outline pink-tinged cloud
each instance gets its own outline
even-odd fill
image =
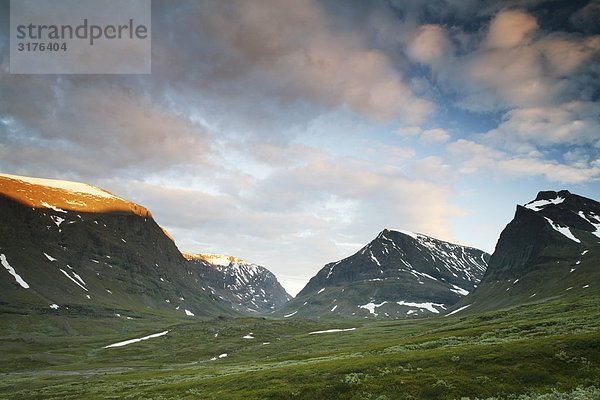
[[[429,65],[436,69],[453,51],[453,45],[444,29],[438,25],[422,25],[419,29],[414,39],[409,45],[407,51],[408,55],[414,60],[420,63]]]
[[[361,37],[350,32],[338,32],[333,29],[330,18],[320,5],[314,0],[287,1],[283,7],[281,0],[266,0],[257,2],[237,1],[224,6],[217,3],[210,3],[206,7],[214,9],[212,14],[204,14],[206,19],[202,21],[211,32],[225,42],[229,48],[237,53],[236,62],[241,59],[248,70],[255,68],[260,69],[257,76],[261,79],[268,78],[268,83],[277,93],[290,101],[305,100],[317,100],[329,107],[346,107],[377,120],[388,120],[400,117],[405,121],[419,124],[431,112],[433,105],[413,93],[402,75],[385,52],[369,47]]]
[[[489,48],[506,50],[523,44],[532,37],[538,28],[538,24],[535,18],[527,13],[519,10],[506,10],[498,13],[492,21],[484,44]]]

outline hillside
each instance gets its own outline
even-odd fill
[[[5,175],[0,176],[0,260],[3,267],[0,271],[0,313],[76,314],[125,318],[137,318],[149,313],[164,313],[186,317],[217,314],[227,312],[228,308],[207,289],[198,273],[189,267],[174,243],[153,220],[150,212],[143,207],[95,187],[81,183]]]
[[[501,233],[487,270],[478,289],[458,305],[462,308],[467,307],[472,311],[488,310],[518,304],[523,304],[574,295],[579,295],[597,291],[600,287],[600,204],[594,200],[579,196],[566,191],[543,191],[532,201],[522,206],[518,205],[513,219]]]

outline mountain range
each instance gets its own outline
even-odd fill
[[[26,313],[32,311],[46,313],[71,313],[115,316],[123,318],[136,318],[143,315],[159,313],[186,317],[236,314],[240,312],[264,313],[271,312],[290,298],[271,272],[265,268],[228,256],[201,255],[193,256],[179,251],[170,235],[153,220],[151,212],[144,207],[87,184],[75,182],[25,177],[3,174],[0,179],[0,262],[5,272],[0,295],[0,312]]]
[[[181,253],[167,232],[155,222],[149,210],[101,189],[82,183],[0,174],[0,263],[4,276],[0,283],[0,313],[80,314],[134,319],[149,315],[166,315],[181,317],[251,314],[288,318],[375,318],[396,319],[484,311],[568,296],[579,296],[598,291],[600,279],[600,203],[565,191],[543,191],[531,202],[517,206],[514,218],[503,231],[491,256],[482,250],[450,243],[419,233],[401,230],[386,229],[355,254],[324,266],[293,300],[267,268],[228,255]]]

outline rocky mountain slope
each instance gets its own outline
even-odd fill
[[[489,255],[481,250],[449,243],[424,235],[411,232],[386,229],[357,253],[345,259],[325,265],[293,300],[278,311],[278,315],[289,317],[295,316],[404,318],[444,313],[446,309],[459,301],[476,287],[486,268]]]
[[[284,304],[292,298],[280,284],[274,274],[264,267],[231,256],[218,254],[190,254],[184,253],[189,265],[198,272],[212,293],[229,303],[233,309],[246,313],[256,313],[263,314],[270,313]]]
[[[600,289],[600,203],[564,190],[559,192],[551,191],[539,192],[536,199],[522,206],[518,205],[513,219],[502,232],[479,288],[457,306],[462,309],[469,307],[471,311],[484,310],[572,295],[583,295]]]
[[[147,209],[105,191],[82,183],[4,175],[0,176],[0,312],[23,313],[71,313],[113,316],[121,318],[136,318],[147,313],[163,313],[185,316],[218,314],[230,312],[229,308],[209,291],[196,269],[190,267],[173,242],[156,223]]]

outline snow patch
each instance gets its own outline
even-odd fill
[[[555,230],[560,233],[564,236],[578,243],[581,243],[580,240],[575,237],[567,226],[563,227],[560,226],[553,221],[546,217],[544,217],[549,223],[552,227]]]
[[[374,256],[371,250],[370,251],[370,256],[371,260],[375,262],[377,265],[381,267],[381,265],[377,258],[375,257]]]
[[[158,337],[163,336],[169,333],[169,330],[154,334],[153,334],[140,338],[132,339],[120,342],[105,346],[102,348],[109,348],[120,347],[146,340]]]
[[[445,317],[450,316],[457,313],[462,311],[471,306],[471,304],[464,306],[457,309],[445,315]]]
[[[83,290],[87,291],[89,290],[74,278],[69,275],[66,271],[61,268],[58,269],[68,278],[77,285],[83,289]]]
[[[310,335],[328,333],[333,333],[340,332],[353,331],[357,329],[355,328],[347,328],[345,329],[332,329],[328,330],[318,331],[309,332],[308,334]]]
[[[244,338],[242,339],[254,339],[253,333],[251,332],[246,335],[242,337]]]
[[[51,209],[57,212],[66,213],[68,212],[55,206],[47,203],[44,201],[42,201],[41,204],[43,207]]]
[[[57,216],[51,216],[51,218],[53,221],[57,226],[58,227],[60,227],[60,224],[65,221],[65,219]]]
[[[27,177],[7,174],[0,174],[0,176],[28,183],[35,185],[39,185],[68,191],[77,193],[81,193],[99,197],[118,199],[119,198],[101,189],[83,183],[59,180]]]
[[[59,307],[58,305],[53,303],[53,304],[50,305],[51,310],[52,309],[56,309],[55,310],[59,308]]]
[[[43,251],[44,256],[50,261],[52,262],[57,260],[56,259],[44,252]]]
[[[399,305],[406,306],[419,308],[421,309],[425,309],[433,313],[439,314],[439,310],[433,307],[435,306],[441,308],[445,308],[444,304],[433,303],[431,302],[417,303],[413,302],[397,301],[399,302],[395,302]]]
[[[192,317],[196,315],[190,311],[186,309],[184,310],[186,315],[188,316],[192,316]]]
[[[359,305],[358,308],[366,309],[367,310],[372,314],[375,316],[379,315],[375,312],[375,309],[380,307],[385,304],[389,302],[385,301],[381,302],[383,303],[377,304],[371,302],[364,305]]]
[[[465,296],[469,294],[469,291],[466,290],[455,285],[451,285],[453,286],[453,289],[449,289],[452,291],[460,295]]]
[[[419,235],[416,233],[410,231],[404,230],[395,230],[395,231],[409,236],[417,240],[419,239]]]
[[[317,293],[318,294],[322,293],[325,289],[326,288],[324,288],[320,289]]]
[[[525,204],[525,208],[531,209],[532,210],[536,212],[540,211],[547,206],[551,204],[559,204],[563,202],[564,202],[565,198],[561,197],[557,197],[557,198],[549,200],[541,200],[533,201],[529,203]]]
[[[284,318],[286,318],[294,316],[296,314],[297,314],[298,311],[297,310],[295,311],[294,312],[290,314],[284,315]]]
[[[30,287],[28,283],[22,278],[8,262],[5,255],[4,254],[0,254],[0,261],[1,263],[4,267],[16,280],[19,285],[24,288],[27,289]]]
[[[587,217],[581,210],[578,214],[580,217],[584,219],[593,226],[597,229],[593,232],[591,232],[591,233],[600,238],[600,217],[595,214],[591,213]]]
[[[335,311],[337,309],[338,305],[335,305],[331,310],[331,312]]]
[[[331,275],[335,266],[336,266],[342,261],[337,261],[337,262],[333,264],[330,268],[328,273],[326,277],[327,280]]]

